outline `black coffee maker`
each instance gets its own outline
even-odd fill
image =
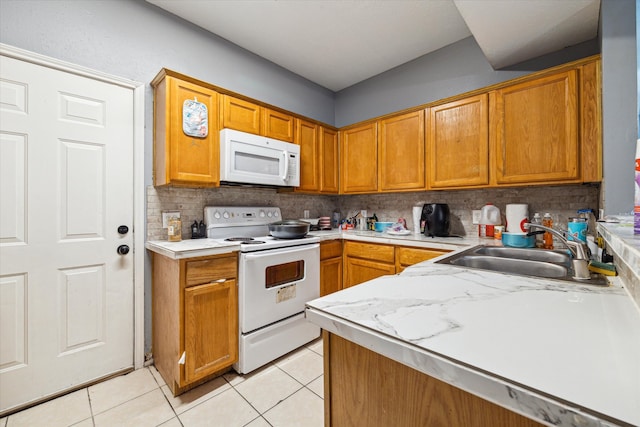
[[[424,235],[434,237],[453,237],[450,233],[450,210],[448,204],[444,203],[428,203],[423,205],[421,220],[425,224]]]

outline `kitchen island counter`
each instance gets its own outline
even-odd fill
[[[309,320],[331,333],[404,365],[546,425],[640,425],[640,313],[618,279],[613,279],[611,287],[599,287],[460,268],[427,261],[408,268],[400,275],[382,277],[309,302],[306,313]]]

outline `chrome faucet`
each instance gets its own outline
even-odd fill
[[[529,223],[525,223],[523,227],[527,230],[532,229],[539,229],[549,232],[555,236],[568,248],[572,255],[573,277],[575,279],[582,280],[591,278],[588,266],[590,258],[590,252],[588,247],[586,244],[579,241],[569,240],[565,238],[563,234],[551,228],[539,224]]]

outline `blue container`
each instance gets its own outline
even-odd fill
[[[579,241],[586,243],[587,227],[587,222],[585,218],[569,218],[568,225],[568,240]]]
[[[535,248],[535,235],[529,236],[525,233],[514,233],[502,232],[502,242],[503,246],[521,248]]]

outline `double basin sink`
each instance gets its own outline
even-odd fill
[[[435,263],[447,264],[469,268],[481,269],[511,274],[553,279],[600,286],[608,286],[609,282],[603,275],[592,273],[590,279],[573,279],[571,256],[566,252],[538,249],[502,247],[480,245],[442,259]]]

